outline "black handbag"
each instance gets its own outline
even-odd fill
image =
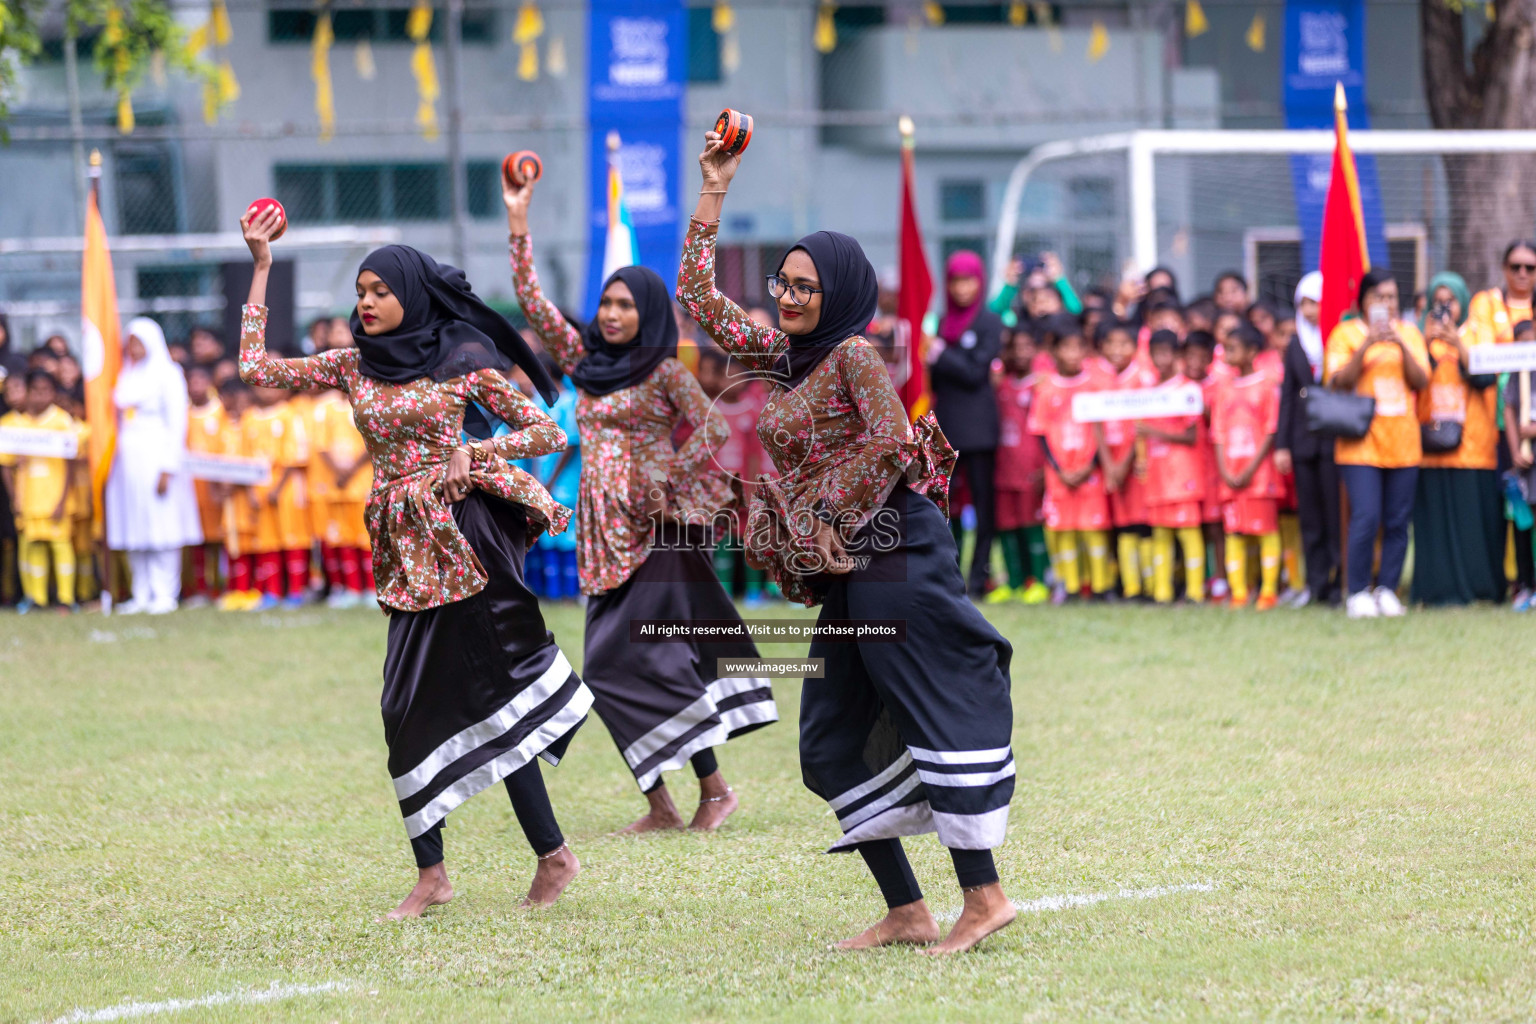
[[[1421,446],[1424,454],[1442,454],[1454,451],[1461,445],[1463,433],[1463,424],[1453,420],[1443,420],[1421,425]]]
[[[1317,384],[1301,388],[1300,395],[1303,400],[1307,431],[1320,436],[1351,439],[1363,438],[1368,434],[1375,409],[1375,398],[1348,391],[1334,390]]]

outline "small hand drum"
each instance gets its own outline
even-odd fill
[[[721,112],[714,126],[714,131],[722,136],[721,151],[728,155],[740,155],[749,145],[753,129],[753,118],[736,110],[728,108]]]
[[[248,208],[247,212],[253,219],[272,207],[277,210],[279,217],[278,225],[270,240],[275,241],[285,233],[288,223],[285,210],[279,202],[273,198],[263,197],[252,202]]]
[[[535,152],[523,150],[508,155],[504,160],[502,166],[503,179],[513,185],[518,186],[539,180],[542,175],[542,162]]]

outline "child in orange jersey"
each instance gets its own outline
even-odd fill
[[[987,604],[1014,599],[1026,604],[1041,604],[1051,596],[1045,582],[1050,562],[1041,518],[1045,463],[1039,441],[1028,433],[1028,420],[1038,376],[1029,371],[1038,351],[1031,328],[1021,325],[1004,337],[1000,370],[995,374],[994,386],[999,413],[1000,436],[995,468],[996,524],[1009,582],[986,595]]]
[[[215,483],[212,493],[221,500],[223,511],[221,531],[223,537],[228,567],[225,592],[218,602],[219,610],[242,611],[254,609],[260,602],[261,595],[255,584],[255,554],[257,523],[260,505],[250,486]],[[213,453],[232,456],[250,456],[245,440],[245,422],[253,403],[252,390],[236,377],[225,381],[218,389],[220,403],[223,409],[222,422]]]
[[[371,565],[371,547],[364,520],[364,508],[372,483],[372,464],[361,436],[354,423],[351,404],[341,392],[329,389],[318,396],[311,406],[311,446],[310,479],[313,485],[311,500],[318,514],[314,516],[330,593],[327,603],[333,607],[348,607],[364,602],[373,589]]]
[[[224,504],[220,484],[194,478],[194,486],[204,542],[188,549],[191,576],[190,585],[184,589],[184,605],[206,604],[217,596],[220,557],[223,551],[224,531]],[[187,450],[196,453],[218,453],[222,450],[225,419],[222,404],[213,388],[210,370],[204,366],[193,365],[186,373],[189,402]]]
[[[1174,600],[1174,565],[1176,539],[1184,557],[1187,599],[1198,604],[1204,598],[1205,546],[1200,527],[1206,488],[1203,449],[1206,440],[1203,414],[1143,420],[1137,424],[1137,435],[1145,442],[1145,497],[1148,521],[1153,533],[1153,600],[1167,604]],[[1189,386],[1192,382],[1178,370],[1179,339],[1172,331],[1155,331],[1149,339],[1149,355],[1158,377],[1159,386],[1173,388]]]
[[[1269,375],[1255,369],[1255,359],[1265,348],[1264,336],[1250,324],[1242,324],[1230,334],[1225,347],[1225,359],[1234,374],[1216,390],[1210,426],[1222,485],[1224,523],[1227,536],[1226,569],[1234,607],[1248,603],[1247,539],[1258,538],[1261,558],[1261,590],[1256,607],[1262,611],[1276,606],[1282,545],[1278,529],[1278,500],[1282,492],[1272,458],[1279,413],[1279,395]]]
[[[1151,530],[1148,524],[1142,480],[1134,473],[1137,447],[1135,420],[1108,420],[1101,427],[1108,455],[1103,468],[1115,533],[1122,591],[1126,598],[1140,598],[1144,592],[1144,583],[1150,583],[1152,555]],[[1099,326],[1099,348],[1111,371],[1106,387],[1119,390],[1148,388],[1159,383],[1151,363],[1137,359],[1137,329],[1129,322],[1106,318]]]
[[[1040,437],[1047,463],[1045,512],[1047,528],[1053,536],[1058,584],[1052,602],[1059,604],[1080,591],[1079,541],[1086,547],[1090,564],[1090,584],[1095,597],[1110,590],[1107,530],[1110,524],[1108,499],[1099,462],[1102,433],[1095,425],[1074,420],[1071,401],[1075,395],[1094,391],[1100,385],[1084,365],[1090,352],[1075,318],[1058,314],[1041,325],[1041,340],[1050,351],[1055,369],[1037,381],[1028,421],[1029,432]]]
[[[1220,380],[1231,372],[1224,362],[1220,364],[1223,372],[1217,375],[1214,368],[1217,345],[1214,335],[1205,331],[1192,331],[1187,335],[1181,355],[1184,376],[1202,388],[1204,403],[1203,423],[1197,447],[1201,460],[1204,484],[1201,521],[1208,556],[1204,562],[1211,572],[1209,597],[1218,603],[1226,600],[1228,594],[1227,581],[1214,567],[1224,564],[1224,537],[1220,493],[1220,478],[1216,468],[1214,448],[1209,439],[1209,417],[1215,389]]]
[[[251,488],[257,504],[256,533],[254,545],[256,586],[263,596],[258,609],[267,610],[283,603],[293,607],[303,604],[307,588],[312,526],[308,514],[304,469],[309,459],[308,431],[304,416],[289,402],[287,390],[259,387],[253,389],[255,405],[242,420],[242,440],[246,455],[266,459],[272,467],[272,481],[268,486]]]

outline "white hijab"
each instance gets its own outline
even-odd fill
[[[1318,324],[1308,320],[1301,312],[1300,305],[1303,298],[1321,302],[1323,278],[1319,271],[1312,271],[1305,275],[1298,284],[1293,298],[1296,309],[1295,325],[1298,339],[1313,370],[1314,378],[1318,378],[1324,359],[1324,339]]]
[[[181,370],[171,358],[162,328],[155,321],[140,316],[128,324],[127,336],[138,337],[146,349],[146,357],[135,363],[123,362],[114,391],[114,401],[119,409],[149,405],[163,397],[169,397],[173,401],[184,401],[186,396],[185,378]]]

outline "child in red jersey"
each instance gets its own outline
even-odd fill
[[[1255,369],[1254,360],[1264,350],[1264,337],[1254,326],[1245,323],[1231,333],[1225,347],[1225,361],[1233,368],[1233,376],[1216,390],[1210,423],[1222,485],[1224,524],[1227,535],[1226,554],[1227,577],[1235,607],[1248,603],[1247,539],[1258,538],[1261,561],[1261,591],[1256,607],[1262,611],[1276,606],[1281,557],[1281,543],[1278,527],[1278,500],[1282,491],[1272,458],[1279,411],[1279,395],[1268,375]]]
[[[1055,369],[1037,381],[1028,419],[1028,432],[1040,436],[1047,465],[1045,517],[1059,583],[1052,600],[1058,604],[1080,591],[1079,541],[1086,547],[1090,565],[1090,585],[1096,597],[1110,590],[1107,530],[1110,520],[1107,495],[1099,463],[1102,434],[1093,424],[1077,422],[1073,416],[1072,397],[1099,389],[1097,380],[1084,366],[1090,352],[1076,319],[1061,314],[1045,321],[1040,339],[1051,354]]]
[[[1205,546],[1200,527],[1206,489],[1203,450],[1206,439],[1203,414],[1145,420],[1138,423],[1137,431],[1145,446],[1144,489],[1148,523],[1152,529],[1152,592],[1155,602],[1166,604],[1174,599],[1175,540],[1183,551],[1187,599],[1198,603],[1204,599]],[[1157,372],[1159,386],[1173,388],[1190,386],[1192,382],[1178,370],[1179,339],[1172,331],[1156,331],[1149,340],[1149,356]]]
[[[1228,595],[1227,581],[1213,568],[1224,563],[1224,537],[1220,495],[1220,481],[1215,462],[1215,453],[1208,434],[1209,417],[1215,389],[1221,377],[1231,372],[1225,363],[1220,364],[1225,372],[1218,377],[1213,368],[1217,347],[1215,336],[1206,331],[1191,331],[1185,340],[1182,356],[1185,377],[1202,387],[1205,411],[1200,440],[1197,445],[1201,457],[1205,487],[1202,499],[1201,525],[1208,551],[1206,565],[1213,571],[1208,594],[1216,602],[1225,601]]]
[[[996,522],[1009,582],[988,594],[985,600],[991,604],[1013,599],[1028,604],[1041,604],[1051,596],[1045,582],[1049,561],[1042,519],[1042,505],[1045,462],[1039,441],[1029,433],[1028,420],[1038,376],[1030,371],[1039,350],[1032,332],[1022,325],[1004,337],[1000,368],[993,378],[1001,430],[995,468]]]
[[[1150,583],[1152,556],[1151,531],[1147,521],[1142,480],[1134,473],[1137,444],[1135,420],[1108,420],[1101,427],[1107,454],[1104,464],[1105,487],[1108,492],[1123,594],[1128,598],[1140,598],[1144,592],[1144,583]],[[1106,319],[1099,326],[1099,348],[1110,369],[1107,387],[1118,390],[1139,389],[1155,386],[1159,380],[1151,364],[1137,359],[1137,338],[1135,326],[1125,321]]]

